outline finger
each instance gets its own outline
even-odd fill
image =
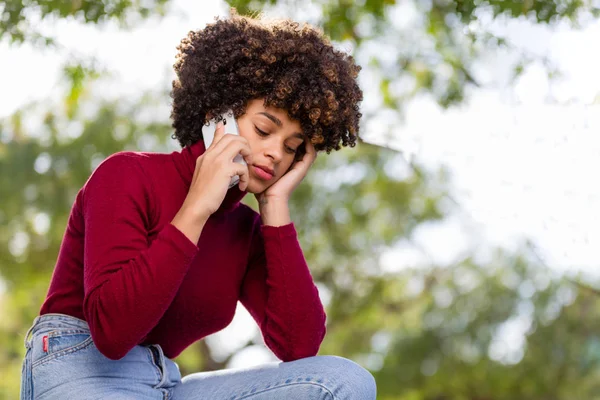
[[[230,174],[230,178],[236,175],[239,176],[239,181],[238,186],[241,191],[245,191],[247,189],[249,182],[249,171],[247,166],[238,163],[234,163]]]
[[[214,137],[213,141],[210,147],[216,147],[216,143],[217,145],[221,140],[225,134],[225,127],[222,121],[219,121],[216,126]]]
[[[223,124],[220,120],[220,122],[218,122],[215,129],[213,138],[211,143],[206,150],[208,151],[209,149],[212,150],[217,147],[218,144],[221,140],[224,134],[225,129]]]
[[[241,154],[247,164],[251,164],[253,159],[249,144],[244,138],[239,137],[235,135],[231,135],[233,138],[229,140],[229,142],[224,144],[223,148],[220,153],[220,157],[225,157],[229,160],[233,160],[238,154]]]
[[[306,144],[306,152],[303,158],[303,161],[307,163],[309,166],[313,164],[317,157],[317,152],[315,148],[313,143],[311,141],[307,141]]]
[[[313,143],[309,140],[308,139],[305,143],[306,154],[308,154],[309,155],[311,160],[313,161],[315,160],[317,156],[317,152]]]
[[[306,140],[304,144],[305,147],[302,155],[299,155],[299,156],[296,161],[296,164],[300,164],[302,165],[306,164],[310,166],[314,161],[316,157],[316,150],[314,146],[310,140]]]
[[[232,150],[227,150],[234,142],[239,144],[235,146],[243,146],[248,144],[247,140],[244,138],[234,134],[224,134],[212,149],[213,159],[216,159],[224,156],[224,157],[228,158]],[[240,150],[229,159],[231,160],[239,153],[242,151]],[[249,151],[244,151],[245,155]]]

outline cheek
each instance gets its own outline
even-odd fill
[[[239,129],[239,135],[247,140],[252,150],[252,144],[253,139],[252,135],[248,133],[248,128],[241,126],[243,125],[238,123]]]
[[[281,165],[281,170],[287,172],[292,166],[294,162],[295,156],[296,155],[288,155],[285,160],[282,160]]]

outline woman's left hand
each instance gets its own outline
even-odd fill
[[[293,163],[290,169],[276,182],[263,192],[255,195],[259,205],[266,204],[272,201],[287,202],[291,196],[292,193],[301,182],[316,159],[317,154],[313,144],[308,139],[305,143],[306,151],[303,158]]]

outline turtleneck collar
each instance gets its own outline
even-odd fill
[[[190,146],[184,147],[181,151],[172,153],[172,157],[174,161],[175,165],[187,188],[190,187],[196,165],[196,159],[206,151],[203,140],[199,140]],[[241,191],[237,185],[229,189],[218,211],[216,212],[226,212],[235,209],[239,204],[239,203],[247,193],[246,191]]]

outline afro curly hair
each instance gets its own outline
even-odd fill
[[[201,30],[189,32],[179,45],[174,68],[177,76],[172,83],[172,125],[174,129],[173,138],[177,139],[183,148],[202,139],[202,128],[208,121],[209,116],[222,114],[231,108],[236,118],[244,114],[248,101],[264,97],[265,106],[272,106],[286,110],[290,118],[299,121],[303,131],[319,151],[340,150],[340,145],[354,147],[358,136],[360,119],[359,104],[364,96],[356,81],[361,67],[355,64],[353,57],[335,49],[321,31],[307,24],[302,25],[289,19],[271,21],[241,16],[232,9],[232,15],[226,19],[218,19]]]

